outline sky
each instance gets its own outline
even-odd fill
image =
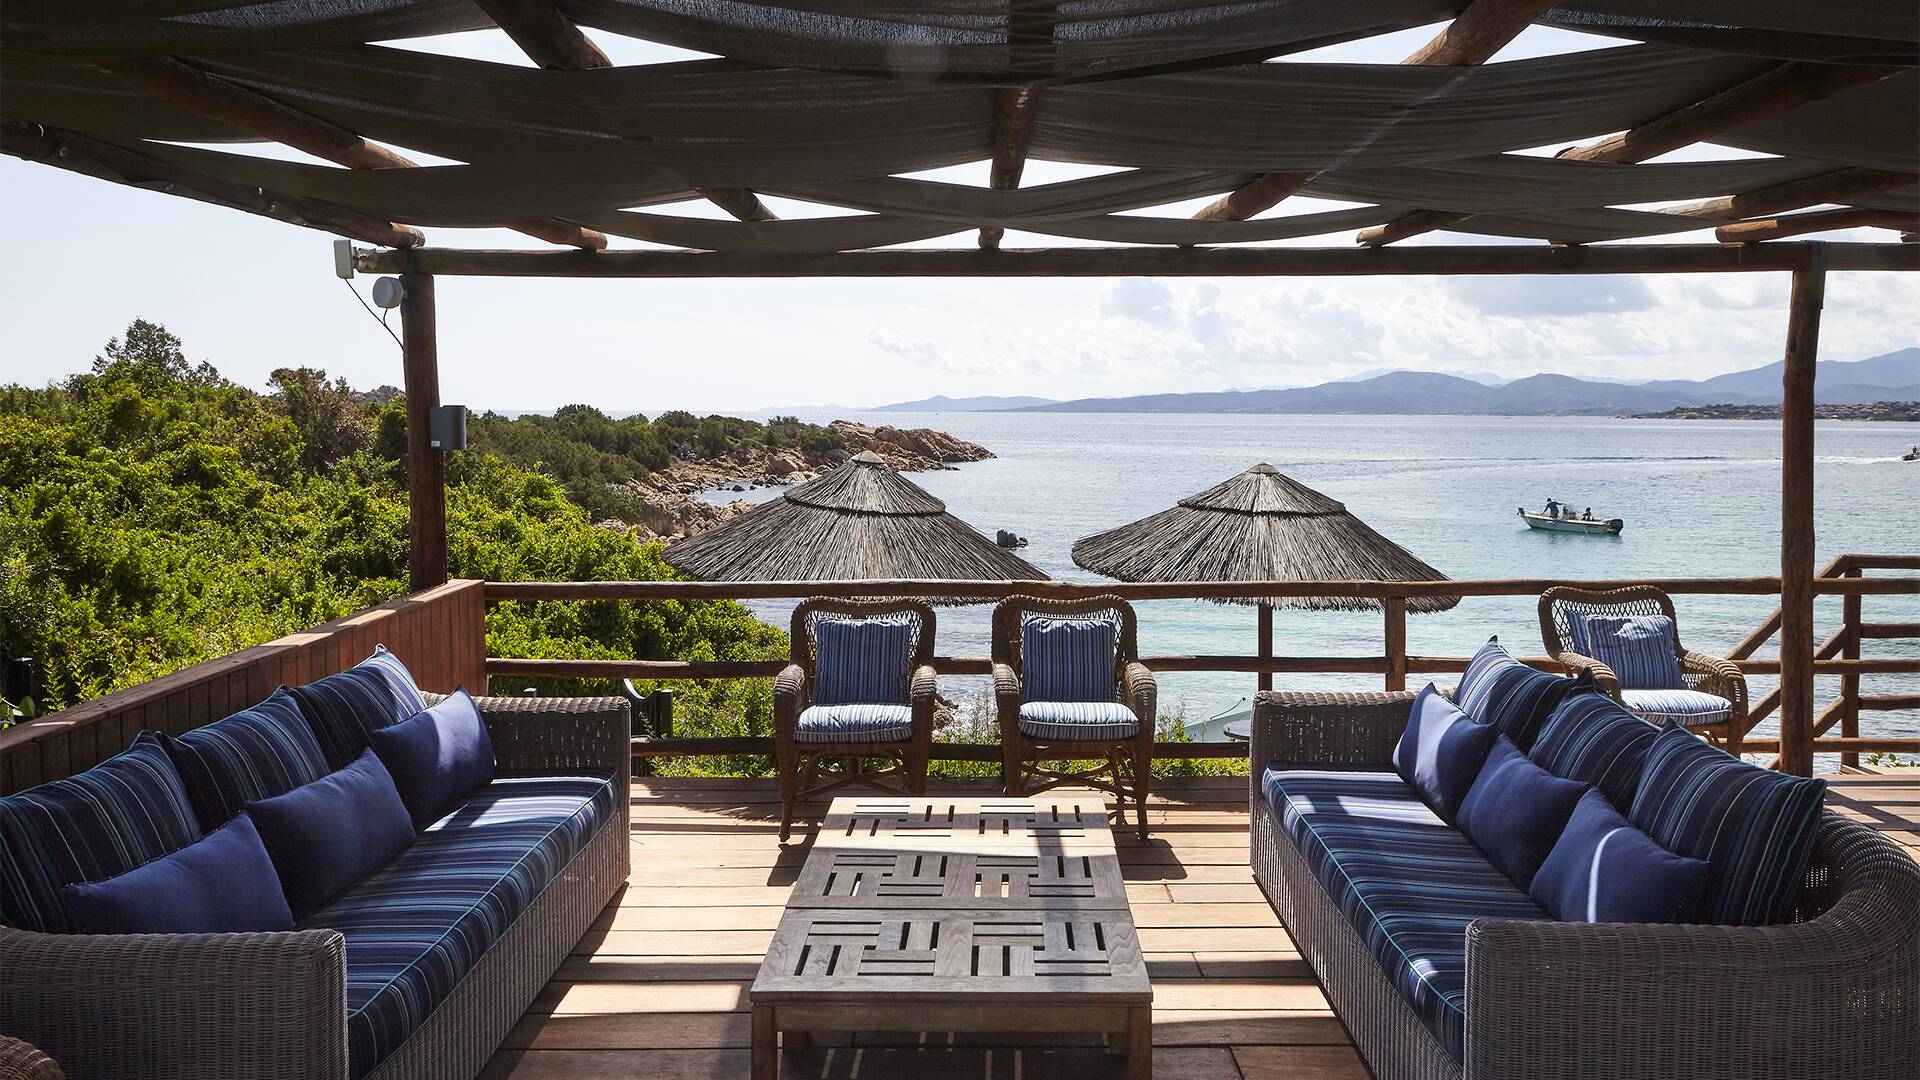
[[[1519,376],[1545,371],[1613,378],[1699,378],[1777,361],[1784,345],[1787,284],[1785,274],[1568,277],[1125,279],[627,280],[441,279],[437,295],[443,400],[479,409],[542,410],[582,401],[613,411],[738,411],[820,405],[867,406],[934,395],[1027,394],[1058,398],[1302,385],[1392,367]],[[0,381],[41,385],[80,370],[135,317],[161,322],[183,339],[189,355],[256,389],[280,366],[317,366],[362,388],[401,382],[398,347],[348,290],[369,291],[372,278],[343,282],[332,274],[332,235],[0,156],[0,317],[10,329],[0,355]],[[1920,274],[1832,273],[1820,342],[1823,359],[1855,360],[1920,343]],[[1395,62],[1433,36],[1431,26],[1288,58],[1340,62]],[[490,31],[391,44],[506,63],[527,63],[502,34]],[[1494,61],[1619,44],[1608,39],[1532,27]],[[512,231],[428,229],[430,244],[457,247],[545,247]],[[653,63],[695,54],[589,31],[618,63]],[[1105,171],[1034,160],[1024,174],[1028,187]],[[915,175],[985,185],[987,162]],[[1701,145],[1658,160],[1695,160],[1753,155]],[[770,198],[783,218],[845,212]],[[1074,242],[1012,231],[1004,246],[1063,246]],[[1273,212],[1308,213],[1349,205],[1301,198]],[[1491,243],[1497,240],[1431,233],[1402,243]],[[658,212],[724,216],[708,203],[656,208]],[[1349,246],[1346,234],[1282,243],[1286,246]],[[971,232],[910,246],[974,246]],[[284,147],[222,148],[311,161]],[[1169,217],[1200,208],[1202,199],[1143,212]],[[1888,239],[1859,229],[1830,239]],[[1668,240],[1711,240],[1707,231]]]

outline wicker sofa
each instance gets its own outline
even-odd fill
[[[1920,868],[1899,846],[1866,827],[1824,813],[1794,924],[1761,927],[1577,923],[1499,918],[1477,918],[1467,925],[1463,1046],[1458,1057],[1436,1038],[1314,874],[1301,849],[1275,818],[1262,783],[1267,769],[1393,772],[1392,754],[1409,717],[1412,693],[1262,693],[1255,700],[1251,737],[1250,845],[1254,877],[1316,974],[1362,1056],[1382,1080],[1409,1078],[1768,1077],[1905,1077],[1920,1058]]]
[[[347,1080],[355,1074],[347,985],[355,973],[346,937],[338,930],[315,927],[284,932],[189,935],[95,935],[35,933],[0,927],[0,1030],[42,1049],[72,1077],[141,1078],[145,1080]],[[468,1078],[478,1073],[534,998],[629,875],[629,705],[619,698],[476,698],[494,747],[497,777],[607,776],[615,794],[599,826],[582,835],[574,853],[399,1044],[364,1075],[382,1080]]]

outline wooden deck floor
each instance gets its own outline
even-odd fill
[[[749,1031],[746,994],[807,849],[806,832],[784,847],[777,842],[778,799],[769,781],[639,781],[634,789],[632,880],[537,1000],[483,1075],[490,1080],[579,1080],[616,1077],[655,1080],[735,1080],[747,1075]],[[1161,1080],[1331,1080],[1368,1075],[1290,940],[1251,881],[1248,867],[1244,779],[1170,781],[1149,807],[1154,836],[1146,844],[1116,831],[1129,896],[1155,986],[1154,1073]],[[868,1036],[823,1040],[808,1053],[784,1056],[781,1076],[818,1080],[1099,1078],[1124,1075],[1121,1059],[1104,1054],[1097,1037],[1027,1046],[993,1038]],[[1828,805],[1920,850],[1920,778],[1835,778]],[[992,794],[978,786],[946,785],[941,793]]]

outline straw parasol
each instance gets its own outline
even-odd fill
[[[1072,550],[1073,561],[1085,569],[1124,581],[1147,582],[1187,581],[1442,580],[1444,575],[1350,514],[1343,504],[1291,479],[1268,464],[1259,464],[1160,513],[1077,541]],[[1363,597],[1233,597],[1218,601],[1259,606],[1262,656],[1271,656],[1272,609],[1383,610],[1383,602]],[[1408,612],[1433,612],[1456,606],[1458,597],[1414,597],[1407,600]],[[1262,674],[1262,689],[1270,683],[1270,676]]]
[[[1047,575],[1017,556],[1001,548],[946,511],[944,503],[890,468],[875,454],[863,451],[833,470],[731,520],[669,546],[664,556],[669,565],[702,579],[735,581],[911,579],[1046,580]]]

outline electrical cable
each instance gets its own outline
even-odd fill
[[[344,284],[348,287],[350,292],[371,317],[374,317],[402,351],[404,353],[405,348],[404,344],[387,323],[386,314],[376,314],[372,308],[353,286],[350,280],[342,279]]]

